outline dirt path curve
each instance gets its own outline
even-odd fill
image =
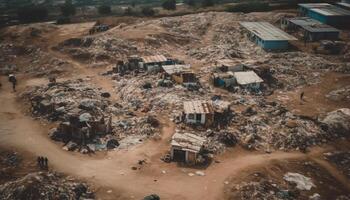
[[[99,186],[104,186],[122,194],[114,199],[139,199],[145,195],[152,193],[156,193],[162,196],[162,199],[220,199],[225,180],[228,176],[236,174],[250,166],[261,165],[275,159],[283,160],[284,159],[303,158],[307,155],[300,153],[288,153],[278,152],[270,154],[246,153],[239,152],[239,158],[235,152],[225,155],[224,161],[220,163],[215,163],[205,170],[206,175],[202,177],[197,176],[193,177],[188,176],[188,172],[195,172],[196,170],[177,167],[175,163],[167,164],[159,161],[160,153],[168,146],[170,138],[174,130],[174,125],[162,127],[163,135],[161,141],[148,141],[131,149],[107,152],[106,157],[102,158],[95,156],[86,156],[65,151],[61,149],[59,145],[54,144],[46,135],[46,130],[43,125],[29,117],[22,114],[20,110],[16,105],[15,96],[10,90],[10,85],[4,85],[0,94],[0,103],[2,106],[0,109],[0,145],[14,148],[29,152],[35,155],[43,155],[49,158],[50,166],[56,170],[62,172],[84,179],[94,183]],[[146,159],[148,163],[139,170],[131,170],[131,166],[137,166],[137,160]]]

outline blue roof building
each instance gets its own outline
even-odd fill
[[[295,37],[290,35],[286,33],[280,29],[267,22],[240,22],[240,25],[245,28],[248,32],[247,35],[251,41],[253,41],[264,49],[269,50],[285,50],[289,48],[289,41],[293,40],[297,40]]]
[[[282,28],[283,28],[289,32],[301,32],[303,36],[303,39],[307,41],[329,40],[335,40],[339,39],[339,37],[340,31],[337,29],[313,19],[308,17],[295,17],[297,18],[284,19],[280,22],[282,22]]]
[[[325,24],[327,24],[336,27],[346,27],[350,26],[350,11],[348,10],[343,9],[339,7],[325,3],[308,3],[306,4],[299,4],[300,10],[300,14],[303,16],[307,16],[317,20]]]

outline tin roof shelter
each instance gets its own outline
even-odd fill
[[[188,102],[184,102],[183,106],[184,108],[183,113],[184,111],[185,122],[189,124],[199,124],[204,125],[208,127],[211,126],[214,122],[214,110],[213,106],[211,102],[203,101],[186,101]]]
[[[156,55],[154,56],[146,56],[142,57],[143,62],[146,64],[155,63],[159,63],[166,62],[167,60],[167,58],[163,55]]]
[[[329,25],[337,27],[345,27],[350,26],[350,11],[333,5],[327,4],[319,4],[309,3],[307,4],[299,4],[300,10],[301,15],[307,16]]]
[[[264,49],[275,50],[287,49],[289,45],[288,41],[294,40],[298,40],[295,37],[290,35],[286,33],[280,29],[267,22],[240,22],[241,27],[242,26],[249,31],[248,35],[251,40],[255,42],[260,46],[264,48]]]
[[[326,24],[324,24],[314,19],[307,17],[298,17],[296,18],[286,19],[287,27],[289,29],[299,30],[299,29],[303,30],[304,37],[305,39],[310,41],[325,40],[335,40],[339,38],[340,31],[337,29],[333,27]]]
[[[171,159],[174,161],[189,163],[194,164],[197,162],[197,158],[206,140],[202,137],[193,134],[187,133],[176,133],[172,136],[171,147]]]
[[[189,113],[200,114],[206,114],[211,113],[213,112],[213,108],[211,104],[211,103],[204,101],[186,101],[188,102],[184,102],[183,107],[184,105],[184,110],[185,114],[191,114]]]
[[[257,84],[263,82],[263,80],[253,71],[246,71],[242,72],[236,72],[234,73],[234,77],[235,77],[238,84],[240,85],[244,85]]]
[[[190,65],[185,65],[175,64],[173,65],[163,65],[162,67],[165,72],[170,75],[183,72],[188,72],[192,71],[190,69]]]
[[[336,4],[337,6],[347,10],[350,10],[350,0],[347,4],[347,2],[340,2]]]

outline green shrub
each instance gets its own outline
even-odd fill
[[[98,7],[98,10],[99,14],[106,15],[107,14],[111,14],[111,6],[106,5],[102,5]]]
[[[242,12],[246,13],[253,12],[257,12],[270,11],[271,9],[271,8],[269,4],[270,3],[258,2],[255,1],[253,2],[240,3],[232,6],[228,6],[226,9],[226,11],[231,12]]]

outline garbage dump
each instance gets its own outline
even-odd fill
[[[29,88],[20,96],[29,102],[31,113],[35,116],[48,120],[58,122],[57,127],[50,130],[49,135],[51,139],[65,143],[64,149],[71,151],[78,151],[82,153],[90,153],[96,151],[117,148],[120,144],[119,140],[132,135],[143,135],[146,137],[151,137],[158,133],[158,121],[153,117],[149,115],[139,118],[135,116],[124,117],[130,113],[127,108],[120,107],[118,104],[113,105],[104,92],[99,90],[82,79],[50,83],[46,86]]]
[[[91,190],[86,184],[67,178],[60,174],[52,172],[38,172],[34,173],[31,173],[23,177],[13,181],[8,182],[4,184],[0,185],[0,199],[18,199],[35,200],[58,199],[95,199],[94,194]]]

